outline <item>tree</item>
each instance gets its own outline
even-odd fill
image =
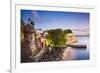
[[[50,42],[50,44],[51,44],[56,47],[56,46],[61,47],[59,46],[64,46],[66,42],[66,40],[64,32],[62,29],[57,29],[53,30],[48,30],[47,40],[48,38]]]
[[[65,34],[72,33],[72,30],[71,29],[68,29],[64,30],[64,32]]]

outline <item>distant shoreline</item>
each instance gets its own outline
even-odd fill
[[[77,36],[84,36],[82,37],[87,36],[91,36],[89,35],[74,35]]]

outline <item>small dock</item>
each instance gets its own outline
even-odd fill
[[[85,45],[67,45],[73,48],[82,49],[86,49],[88,47]]]

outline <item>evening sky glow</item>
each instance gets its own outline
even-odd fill
[[[46,30],[51,29],[55,29],[59,28],[64,29],[72,29],[77,35],[77,32],[80,32],[80,34],[88,33],[87,34],[89,33],[89,13],[75,12],[65,12],[51,11],[39,11],[35,10],[37,11],[33,10],[21,10],[21,17],[27,25],[28,21],[28,17],[29,18],[33,21],[34,21],[35,25],[35,28],[38,29]]]

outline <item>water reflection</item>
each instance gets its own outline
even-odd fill
[[[85,60],[89,59],[89,51],[87,51],[87,50],[83,48],[84,49],[76,49],[75,52],[75,60]]]
[[[71,60],[75,59],[75,49],[72,48],[72,47],[68,47],[64,49],[63,55],[62,59],[65,60]]]
[[[89,59],[89,51],[86,50],[86,48],[75,48],[69,47],[65,49],[63,53],[63,58],[62,56],[63,60],[85,60]]]

